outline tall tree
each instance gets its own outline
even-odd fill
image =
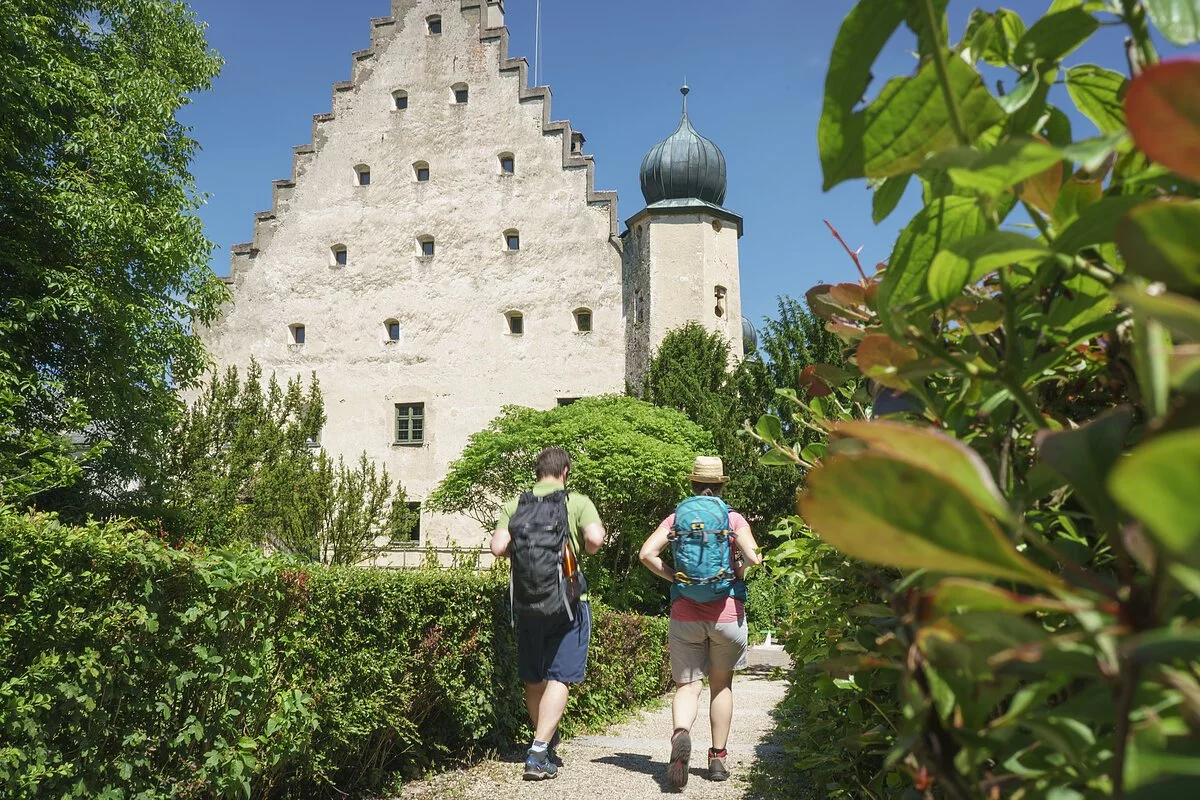
[[[221,62],[206,44],[203,27],[184,3],[167,0],[0,0],[0,209],[0,381],[4,411],[0,416],[0,462],[15,473],[44,472],[46,449],[27,447],[39,435],[58,441],[75,433],[76,452],[104,450],[85,470],[89,483],[112,503],[152,472],[161,451],[161,432],[170,429],[179,409],[174,390],[195,381],[206,368],[206,353],[189,329],[189,320],[210,321],[226,292],[206,262],[211,248],[194,213],[201,201],[188,168],[197,146],[175,115],[193,93],[209,88]],[[52,469],[50,485],[70,477],[70,469]],[[42,494],[42,505],[65,504],[65,497]]]

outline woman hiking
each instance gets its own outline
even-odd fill
[[[732,685],[734,671],[747,667],[747,629],[744,610],[747,589],[743,579],[745,566],[759,564],[762,560],[749,525],[743,516],[729,508],[720,497],[729,477],[724,475],[721,458],[697,457],[690,478],[693,496],[682,501],[649,537],[640,549],[639,559],[651,571],[672,584],[669,641],[672,678],[677,685],[673,701],[673,729],[667,775],[671,787],[678,790],[686,786],[691,748],[690,730],[696,719],[704,677],[709,678],[712,745],[708,752],[709,779],[719,781],[728,779],[726,746],[733,714]],[[670,544],[674,569],[668,568],[660,555]]]

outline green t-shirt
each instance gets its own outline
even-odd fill
[[[585,495],[575,492],[568,492],[567,503],[570,543],[577,558],[585,554],[582,539],[582,530],[588,525],[602,522],[597,510],[591,500]],[[510,518],[517,508],[519,501],[519,495],[504,503],[497,525],[497,529],[507,529]],[[563,484],[553,481],[542,480],[531,487],[535,496],[544,496],[564,488]]]

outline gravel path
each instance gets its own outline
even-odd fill
[[[672,726],[669,702],[656,709],[641,712],[627,722],[611,727],[602,735],[577,737],[560,745],[559,754],[564,764],[555,780],[526,783],[521,778],[524,750],[405,786],[399,797],[407,800],[635,800],[659,797],[669,791],[664,777]],[[708,781],[706,752],[710,742],[708,714],[708,689],[703,690],[700,713],[693,729],[693,759],[685,795],[696,800],[755,800],[748,780],[757,761],[768,761],[780,751],[768,739],[774,724],[770,712],[783,696],[787,683],[771,669],[787,662],[780,651],[752,649],[751,669],[736,676],[734,687],[734,717],[728,750],[731,779],[723,783]]]

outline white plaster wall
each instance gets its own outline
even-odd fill
[[[460,10],[460,0],[396,0],[396,21],[374,21],[372,54],[356,54],[353,83],[334,91],[333,113],[314,122],[313,153],[298,149],[293,181],[277,184],[275,210],[256,221],[254,247],[234,248],[232,301],[218,324],[201,334],[220,365],[245,365],[252,356],[282,377],[315,372],[324,392],[328,422],[321,441],[329,451],[354,459],[363,450],[403,482],[412,500],[424,500],[472,434],[485,426],[507,403],[550,409],[558,398],[623,391],[625,349],[620,255],[610,240],[610,208],[588,200],[588,175],[585,166],[564,167],[562,132],[544,134],[542,99],[519,101],[521,72],[501,70],[501,38],[480,42],[480,9]],[[438,517],[425,512],[422,521],[422,543],[475,545],[486,535],[466,517]],[[393,445],[395,403],[425,402],[425,444],[414,447]],[[580,306],[592,309],[594,333],[576,334],[572,312]],[[525,334],[510,336],[504,314],[512,309],[524,312]],[[418,256],[417,236],[435,236],[437,253],[431,260]],[[503,232],[513,227],[521,232],[521,251],[505,253]],[[469,104],[453,105],[451,86],[461,81],[469,85]],[[348,246],[348,266],[334,267],[330,249],[335,243]],[[411,166],[418,160],[430,163],[431,180],[418,185]],[[513,152],[517,174],[501,176],[498,155]],[[401,324],[401,342],[388,344],[385,321],[393,317]],[[306,344],[289,345],[289,324],[305,324]],[[371,186],[355,186],[354,166],[370,165]],[[425,17],[441,14],[443,34],[428,36]],[[409,109],[395,111],[392,91],[407,90]]]

